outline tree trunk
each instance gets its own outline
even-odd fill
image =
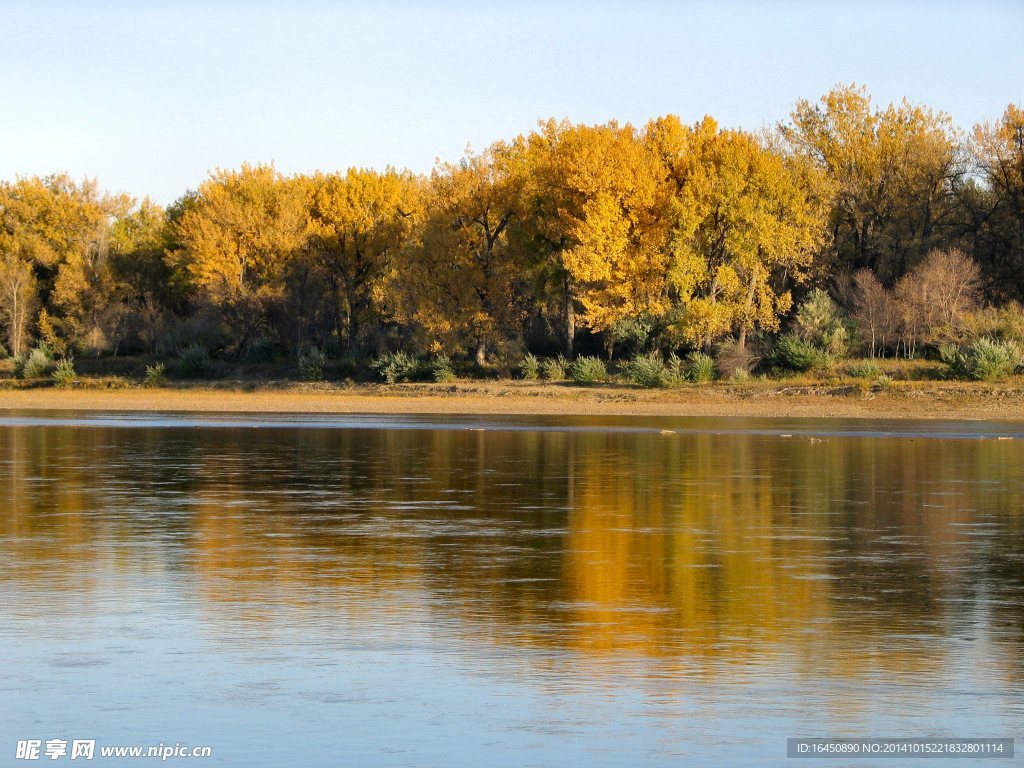
[[[749,313],[752,309],[756,293],[757,278],[756,275],[751,277],[746,300],[746,307]],[[745,350],[748,330],[748,324],[746,319],[744,319],[738,335],[737,345],[740,350]]]
[[[565,335],[564,351],[567,358],[573,358],[574,343],[576,332],[576,324],[574,302],[570,285],[569,278],[565,277],[564,288]]]
[[[475,354],[475,360],[478,365],[483,366],[486,364],[486,342],[482,339],[478,341]]]
[[[349,309],[348,318],[348,346],[350,351],[355,352],[357,347],[359,328],[359,324],[356,309],[353,305],[352,299],[349,297],[348,304]]]

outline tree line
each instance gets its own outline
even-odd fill
[[[825,347],[836,304],[853,323],[842,333],[868,355],[914,355],[949,340],[1018,322],[1016,301],[1024,298],[1024,110],[1011,104],[999,119],[962,132],[946,114],[907,102],[876,107],[864,87],[842,86],[813,102],[801,99],[783,124],[756,133],[720,127],[710,116],[691,125],[670,114],[642,126],[544,121],[530,133],[438,165],[426,176],[392,168],[285,176],[268,164],[218,171],[167,208],[102,191],[94,180],[77,181],[64,174],[0,182],[0,317],[7,351],[15,357],[42,343],[55,355],[176,354],[192,344],[228,358],[320,350],[358,360],[390,350],[462,356],[481,364],[530,352],[564,354],[729,349],[738,355],[796,323]]]

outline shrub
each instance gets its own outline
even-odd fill
[[[1013,341],[994,341],[983,338],[974,342],[970,348],[969,358],[971,362],[970,371],[972,378],[985,381],[1002,378],[1013,373],[1021,365],[1022,359],[1021,348]]]
[[[72,386],[77,379],[77,376],[72,358],[68,357],[58,361],[52,374],[53,381],[59,386]]]
[[[824,350],[831,355],[841,357],[846,353],[851,336],[848,321],[826,291],[818,288],[812,290],[798,308],[795,317],[795,331],[800,338]]]
[[[527,380],[537,380],[540,376],[541,364],[537,357],[528,353],[523,359],[519,366],[519,370],[523,378]]]
[[[380,356],[371,363],[371,368],[389,384],[412,381],[420,377],[423,369],[422,363],[415,357],[400,351]]]
[[[10,355],[8,351],[4,345],[0,343],[0,359],[7,359]]]
[[[1010,375],[1021,365],[1024,358],[1020,347],[1014,341],[996,341],[986,338],[981,338],[965,349],[944,347],[939,351],[943,359],[950,367],[954,375],[981,381],[989,381]]]
[[[878,364],[872,361],[866,361],[853,365],[849,370],[849,375],[854,378],[860,379],[871,380],[876,379],[883,375],[882,370]]]
[[[267,363],[272,362],[281,356],[282,351],[280,346],[275,339],[268,337],[260,337],[251,343],[247,349],[245,357],[249,362],[258,363]]]
[[[748,381],[751,377],[750,371],[746,368],[741,366],[734,369],[730,377],[730,381],[734,383],[743,383]]]
[[[52,352],[46,344],[41,344],[25,355],[15,359],[14,373],[16,378],[25,379],[41,378],[51,373],[54,368],[54,362]]]
[[[559,355],[558,357],[545,359],[541,363],[541,374],[544,379],[550,381],[560,381],[566,379],[566,373],[567,361],[563,356]]]
[[[957,378],[968,376],[968,368],[966,355],[961,350],[959,346],[949,343],[939,345],[939,355],[940,359],[949,369],[950,375]]]
[[[300,354],[298,361],[298,365],[300,376],[307,381],[322,381],[324,378],[324,371],[326,364],[326,357],[322,351],[315,347],[305,354]]]
[[[951,375],[960,378],[968,378],[981,381],[989,381],[1001,378],[1011,374],[1024,363],[1024,354],[1018,344],[1012,341],[997,341],[987,338],[981,338],[974,341],[969,347],[963,348],[952,345],[941,345],[940,356],[943,362],[949,367]]]
[[[657,353],[636,356],[622,365],[621,372],[630,382],[638,386],[651,388],[672,386],[680,383],[681,377],[678,365],[667,365]]]
[[[178,364],[180,372],[187,377],[201,377],[209,375],[212,371],[212,362],[207,348],[198,342],[194,342],[183,349],[178,357]]]
[[[434,382],[442,383],[451,381],[456,378],[451,361],[448,355],[442,353],[437,355],[431,360],[429,365]]]
[[[830,367],[832,360],[828,352],[794,334],[785,334],[777,340],[773,355],[776,365],[782,368],[803,372],[814,370],[821,370]]]
[[[639,354],[650,346],[657,327],[657,320],[654,316],[647,314],[637,316],[621,318],[609,330],[613,343],[622,345],[629,351]]]
[[[873,388],[882,391],[890,389],[893,384],[893,380],[888,374],[880,374],[873,383]]]
[[[151,366],[147,366],[145,370],[145,375],[143,379],[143,386],[152,387],[160,385],[164,381],[166,368],[165,364],[161,362]]]
[[[702,352],[693,352],[687,357],[686,366],[686,378],[690,381],[698,384],[712,382],[716,374],[715,360],[709,355]]]
[[[727,339],[720,342],[714,349],[714,359],[717,370],[721,372],[734,371],[739,368],[743,368],[749,372],[755,368],[760,361],[760,357],[748,345],[740,346],[736,340]]]
[[[584,384],[590,384],[602,382],[607,378],[607,370],[604,362],[600,359],[596,357],[579,357],[570,364],[568,369],[568,373],[570,377],[574,382]]]

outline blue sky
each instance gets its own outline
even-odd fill
[[[209,169],[270,160],[285,172],[392,164],[427,172],[436,158],[455,159],[465,150],[529,130],[544,116],[598,123],[611,118],[638,123],[671,111],[690,123],[709,113],[725,125],[755,129],[785,118],[798,97],[815,99],[838,82],[863,82],[880,103],[906,97],[949,112],[960,126],[998,117],[1008,102],[1024,103],[1024,2],[720,2],[695,3],[442,2],[54,2],[0,2],[3,60],[0,77],[0,178],[57,171],[98,178],[103,187],[168,203],[202,181]]]

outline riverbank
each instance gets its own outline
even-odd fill
[[[692,385],[676,389],[648,390],[616,385],[590,386],[502,380],[453,382],[449,384],[352,385],[228,382],[146,388],[137,386],[110,388],[101,382],[81,382],[73,387],[0,388],[0,410],[65,410],[155,412],[451,414],[714,416],[944,419],[982,419],[1024,421],[1024,382],[992,384],[960,382],[899,382],[882,391],[855,384],[800,384],[760,381],[741,384]]]

